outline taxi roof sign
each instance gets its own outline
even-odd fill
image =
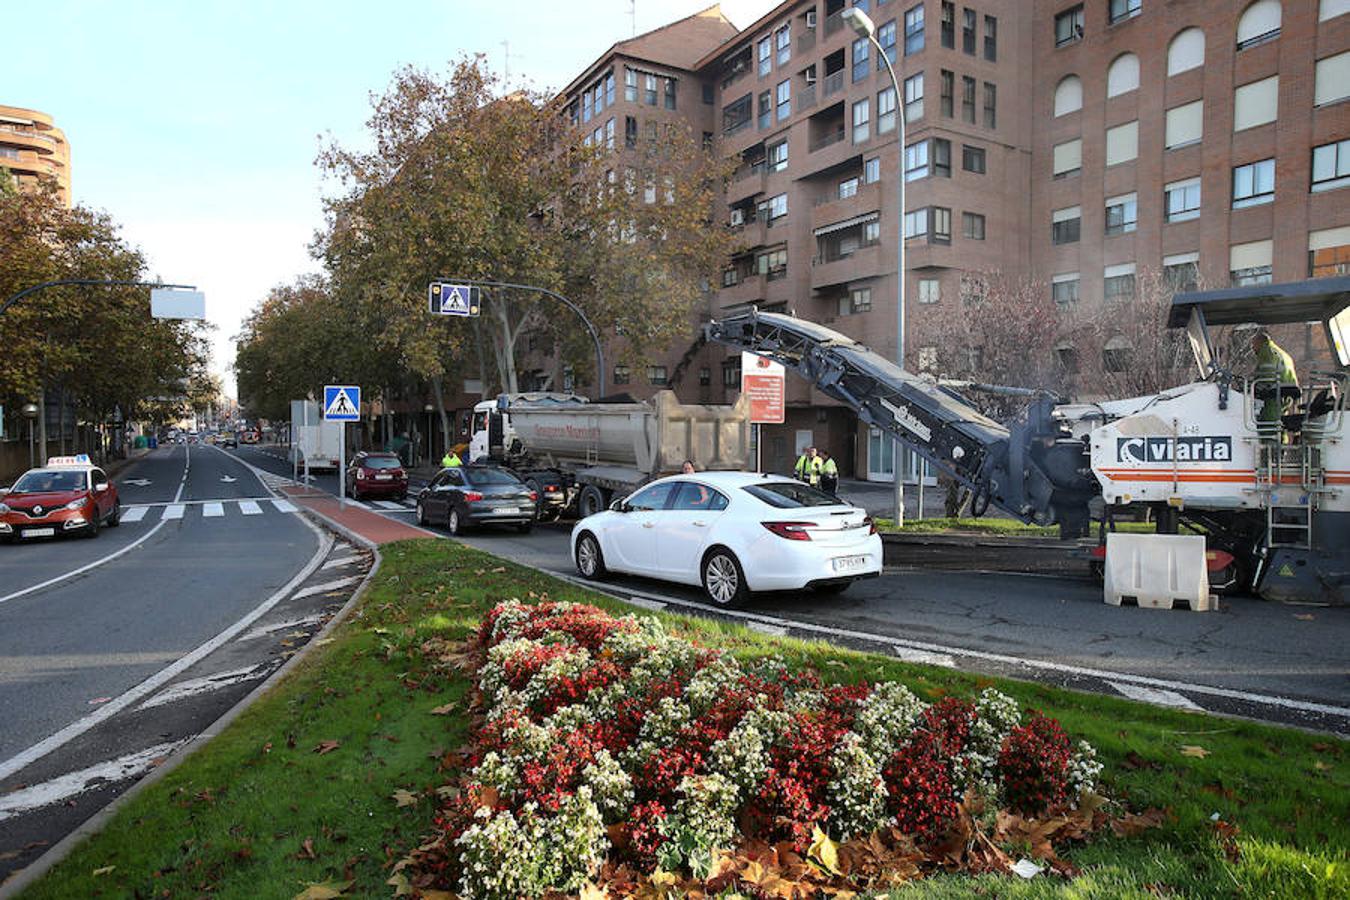
[[[72,456],[63,456],[49,457],[47,461],[47,467],[51,468],[62,467],[92,467],[93,463],[88,454],[80,454]]]

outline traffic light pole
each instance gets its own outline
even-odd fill
[[[25,289],[10,297],[0,304],[0,315],[27,296],[51,287],[76,285],[85,286],[129,286],[194,290],[196,286],[139,281],[106,280],[86,279],[64,279],[41,283]]]

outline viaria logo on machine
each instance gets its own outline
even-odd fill
[[[1118,437],[1118,462],[1164,463],[1181,462],[1226,462],[1232,460],[1232,438],[1228,436],[1202,436],[1192,435],[1172,437]]]

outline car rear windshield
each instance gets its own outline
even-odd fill
[[[510,485],[519,483],[518,479],[508,473],[495,469],[465,469],[465,478],[472,484],[479,485]]]
[[[370,469],[390,469],[399,468],[401,464],[400,460],[395,457],[367,457],[363,463],[364,467]]]
[[[840,500],[810,486],[794,482],[768,482],[754,485],[745,486],[743,490],[770,505],[779,508],[791,508],[814,507],[840,505]]]
[[[12,487],[13,492],[52,492],[82,490],[87,484],[85,471],[34,471],[25,474]]]

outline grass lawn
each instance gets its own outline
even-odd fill
[[[448,645],[469,635],[481,615],[500,599],[543,594],[628,612],[626,606],[446,540],[423,539],[387,546],[380,571],[360,610],[288,677],[205,748],[128,804],[106,829],[74,852],[24,897],[292,897],[319,883],[358,897],[393,897],[387,869],[432,829],[437,788],[452,779],[443,757],[467,739],[461,700],[469,684],[464,675],[440,660]],[[766,637],[734,625],[665,615],[674,631],[747,657],[777,652],[791,663],[815,666],[827,680],[900,679],[927,700],[949,693],[969,696],[989,684],[1061,720],[1072,737],[1090,740],[1099,749],[1106,792],[1136,808],[1167,806],[1174,814],[1170,825],[1127,840],[1106,836],[1067,855],[1085,874],[1071,882],[1038,878],[937,876],[896,892],[901,897],[1085,897],[1174,896],[1345,897],[1350,893],[1350,744],[1330,738],[1018,682],[981,678],[801,641]],[[1226,852],[1213,815],[1238,828]]]
[[[911,533],[969,533],[1021,537],[1036,537],[1059,538],[1059,525],[1041,526],[1024,523],[1019,520],[993,517],[974,517],[910,519],[898,530],[891,519],[879,518],[875,520],[879,530],[888,532]],[[1152,533],[1156,531],[1156,524],[1149,522],[1117,522],[1115,530],[1126,533]]]

